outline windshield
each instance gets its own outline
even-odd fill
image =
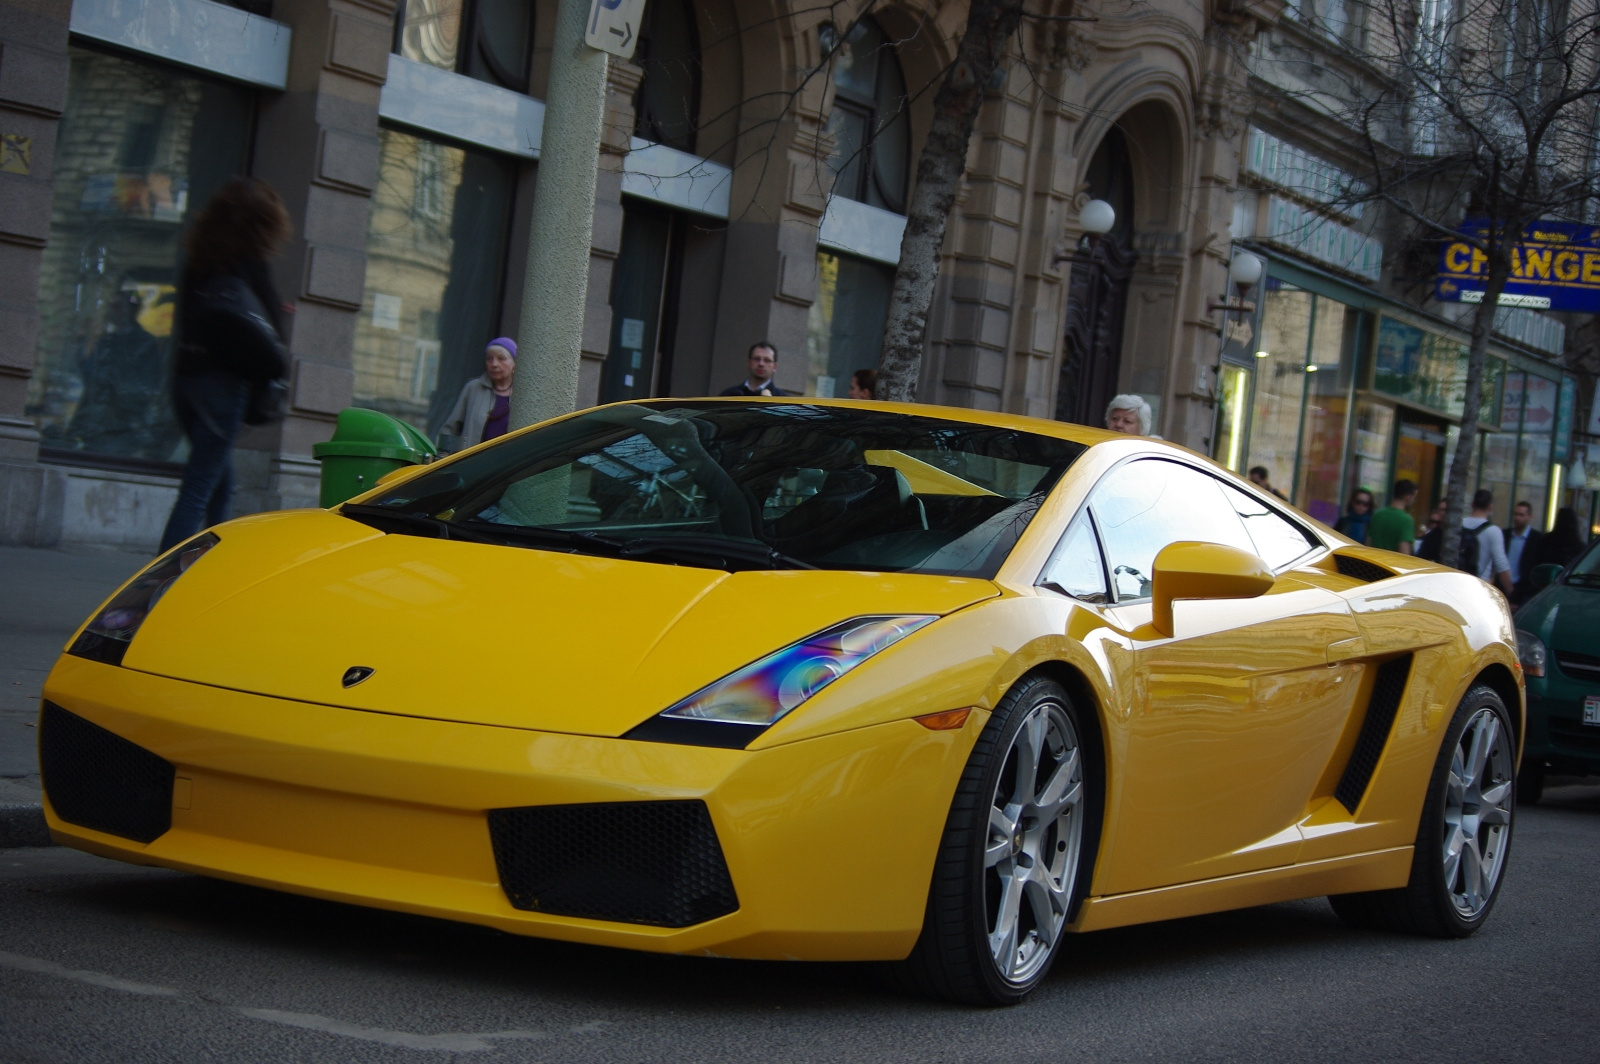
[[[1573,565],[1564,582],[1571,585],[1590,587],[1600,587],[1600,538],[1591,543],[1586,551]]]
[[[662,401],[597,409],[477,451],[342,512],[388,532],[464,539],[721,568],[813,568],[992,577],[1062,472],[1086,449],[1082,444],[1010,429],[870,410],[791,403]]]

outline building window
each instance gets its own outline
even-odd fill
[[[152,462],[174,462],[182,459],[182,436],[168,401],[174,303],[182,266],[181,240],[186,223],[229,178],[246,170],[255,99],[250,91],[171,68],[74,47],[70,49],[68,95],[56,142],[53,209],[39,287],[40,329],[25,411],[36,421],[47,453]]]
[[[854,257],[819,251],[817,257],[818,281],[817,297],[810,308],[807,333],[808,377],[807,393],[820,397],[847,397],[851,378],[856,370],[877,368],[881,353],[882,339],[895,272],[894,268]]]
[[[685,0],[653,0],[647,6],[634,61],[645,71],[635,98],[636,136],[690,153],[695,151],[700,89],[700,57],[693,11]]]
[[[826,127],[836,141],[830,168],[836,175],[832,193],[898,213],[905,211],[910,146],[907,91],[895,48],[871,19],[863,18],[854,25],[834,58],[833,81],[836,99]]]
[[[408,59],[449,70],[518,92],[528,91],[529,63],[533,31],[533,4],[523,0],[401,0],[393,51]]]
[[[464,384],[482,373],[484,346],[497,335],[514,176],[513,164],[489,154],[442,144],[386,128],[380,130],[380,172],[369,215],[365,293],[354,342],[355,404],[385,411],[435,436]]]

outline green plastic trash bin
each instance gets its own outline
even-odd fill
[[[405,466],[424,463],[437,456],[437,450],[427,438],[411,426],[379,411],[360,408],[347,408],[339,413],[334,434],[331,440],[313,445],[313,454],[321,463],[320,505],[329,508],[371,489],[383,475]]]

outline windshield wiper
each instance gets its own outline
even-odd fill
[[[620,553],[627,545],[626,541],[602,535],[593,531],[565,529],[541,526],[505,525],[479,520],[472,520],[461,523],[449,523],[452,531],[466,528],[473,537],[488,541],[522,545],[568,547],[615,555]]]
[[[670,556],[675,555],[717,562],[715,567],[730,570],[754,567],[773,569],[814,569],[818,567],[762,543],[708,536],[686,535],[664,535],[652,537],[629,537],[623,544],[618,556],[628,558],[656,555]]]
[[[340,508],[340,513],[387,533],[425,534],[435,538],[499,545],[525,545],[531,542],[556,547],[597,549],[614,555],[624,546],[622,542],[590,532],[530,526],[508,526],[479,521],[453,522],[425,514],[363,504],[348,504]]]

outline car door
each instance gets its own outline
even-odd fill
[[[1293,560],[1315,548],[1305,532],[1243,493],[1196,468],[1173,460],[1146,458],[1125,463],[1109,472],[1090,495],[1089,508],[1099,535],[1116,602],[1105,614],[1129,636],[1135,665],[1113,839],[1096,887],[1113,894],[1292,864],[1302,844],[1298,827],[1340,739],[1358,688],[1359,667],[1342,661],[1360,633],[1343,599],[1288,572]],[[1169,543],[1186,540],[1219,542],[1261,555],[1280,575],[1268,593],[1253,599],[1176,602],[1173,635],[1160,634],[1150,624],[1150,578],[1155,555]]]

